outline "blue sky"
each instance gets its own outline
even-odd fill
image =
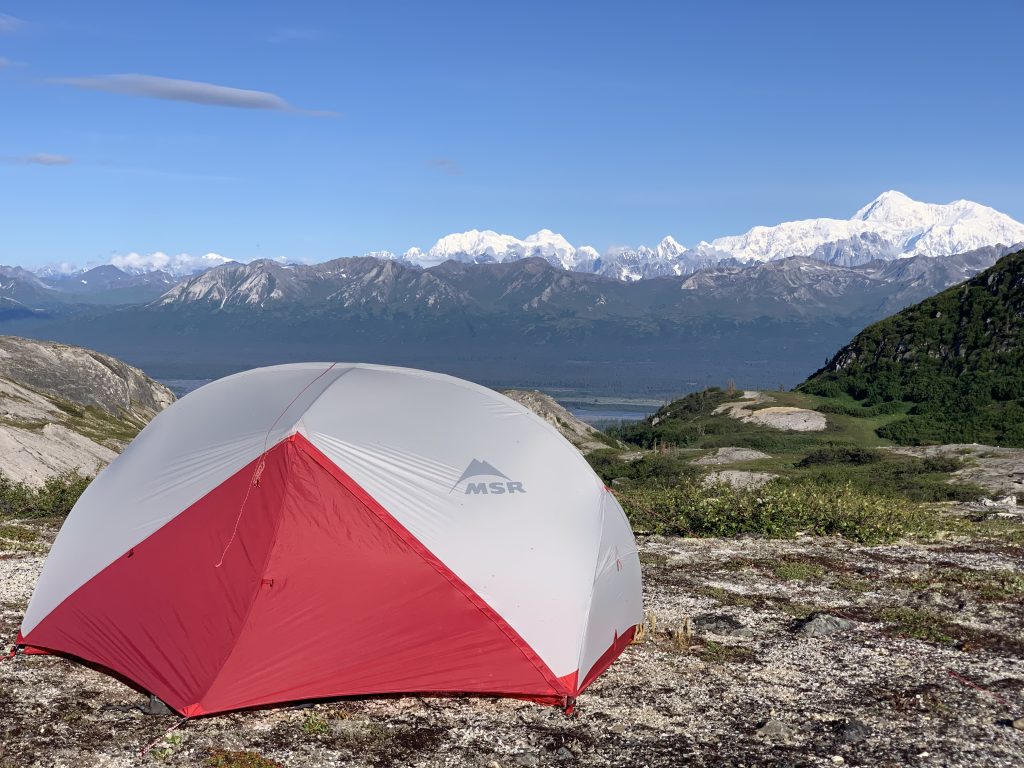
[[[484,227],[522,236],[546,226],[578,245],[652,244],[668,233],[687,244],[793,218],[849,215],[880,192],[893,187],[930,203],[971,198],[1024,220],[1024,72],[1013,32],[1024,28],[1024,2],[809,3],[295,2],[0,2],[0,263],[101,262],[126,252],[217,253],[240,260],[262,257],[319,260],[380,249],[427,247],[445,233]],[[214,86],[263,92],[255,95],[219,90]],[[193,81],[184,86],[151,78]]]

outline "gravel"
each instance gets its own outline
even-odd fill
[[[1024,607],[1019,594],[995,595],[974,587],[945,590],[943,579],[965,570],[981,574],[1022,573],[1022,547],[1006,540],[944,540],[933,543],[862,547],[840,539],[807,537],[786,541],[759,538],[697,539],[650,537],[640,542],[648,617],[643,636],[579,700],[575,716],[527,702],[468,697],[376,697],[316,703],[303,708],[283,706],[191,720],[166,737],[177,716],[145,716],[139,709],[149,697],[98,671],[59,657],[22,657],[0,664],[0,766],[201,766],[213,750],[251,751],[287,766],[573,766],[862,765],[1021,766],[1024,759]],[[42,561],[38,554],[0,552],[0,637],[13,638]],[[797,559],[820,566],[808,580],[781,580],[772,566]],[[918,636],[913,621],[902,627],[893,615],[941,622],[937,636]],[[797,630],[815,624],[839,629],[822,638]],[[940,595],[940,603],[918,604],[922,592]],[[138,751],[154,739],[158,745],[141,759]]]

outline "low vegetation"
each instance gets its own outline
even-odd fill
[[[36,519],[47,518],[64,519],[89,483],[91,479],[82,477],[76,473],[69,473],[48,478],[42,486],[34,487],[25,483],[12,481],[0,472],[0,519]]]
[[[685,536],[719,537],[750,533],[778,537],[793,537],[799,534],[840,535],[859,542],[871,544],[889,541],[905,536],[927,534],[935,529],[934,516],[923,506],[884,496],[863,493],[849,486],[818,486],[812,483],[775,481],[759,489],[738,490],[725,485],[708,487],[692,482],[683,482],[668,488],[632,487],[623,489],[617,494],[636,531]]]
[[[957,479],[953,474],[967,466],[967,458],[953,455],[922,457],[896,452],[879,433],[881,427],[905,417],[904,405],[884,402],[865,407],[850,398],[831,400],[804,392],[772,392],[760,402],[747,404],[747,410],[779,405],[828,413],[826,429],[815,432],[795,432],[744,422],[719,410],[745,396],[731,387],[706,389],[669,403],[645,421],[617,426],[609,432],[633,451],[598,450],[587,457],[594,468],[617,495],[635,528],[642,532],[707,537],[752,534],[785,537],[807,534],[840,535],[862,543],[880,543],[910,536],[929,536],[936,531],[938,517],[930,505],[936,502],[971,501],[986,494],[983,488]],[[737,489],[724,484],[714,485],[707,473],[721,468],[776,477],[758,489]],[[694,461],[721,447],[754,449],[768,455],[740,459],[712,467],[697,465]]]

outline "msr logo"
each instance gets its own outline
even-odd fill
[[[461,484],[465,484],[463,493],[477,495],[495,495],[519,493],[526,493],[522,482],[513,481],[486,461],[473,459],[459,478],[452,487],[450,493],[455,491]],[[479,481],[475,479],[480,477],[502,478],[502,480]]]

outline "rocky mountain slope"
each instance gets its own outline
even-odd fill
[[[114,358],[89,350],[52,342],[43,342],[9,336],[0,336],[0,473],[13,480],[37,485],[51,475],[72,471],[90,475],[109,462],[150,419],[175,399],[171,392],[136,369]]]
[[[612,441],[604,434],[592,426],[578,419],[550,396],[535,390],[502,390],[503,394],[528,408],[553,426],[571,443],[584,454],[594,450],[602,449],[617,445],[617,441]]]
[[[855,316],[921,299],[991,265],[1006,249],[992,247],[941,258],[915,257],[892,262],[875,261],[856,267],[843,267],[802,256],[748,265],[727,265],[706,268],[687,277],[671,277],[631,283],[564,270],[535,257],[500,263],[466,264],[452,260],[426,269],[377,258],[340,259],[315,265],[283,265],[269,260],[223,265],[179,283],[152,303],[154,307],[243,308],[256,310],[293,305],[413,312],[433,314],[454,311],[539,314],[572,312],[597,317],[659,315],[663,317],[717,315],[734,317]]]
[[[980,442],[998,445],[1024,446],[1024,250],[1001,259],[992,267],[960,285],[948,289],[865,329],[838,352],[825,366],[800,386],[804,392],[832,397],[852,399],[868,407],[884,406],[904,410],[907,417],[883,426],[878,434],[905,443]]]
[[[558,268],[539,257],[484,265],[449,261],[428,269],[372,256],[290,267],[270,260],[223,265],[183,281],[149,304],[105,306],[64,303],[43,311],[30,310],[0,319],[0,332],[57,340],[103,350],[165,378],[215,378],[242,368],[306,359],[350,359],[440,370],[495,386],[568,386],[606,394],[625,392],[662,397],[678,393],[681,381],[688,387],[717,384],[738,377],[751,387],[794,386],[860,328],[991,264],[1004,250],[993,247],[948,257],[920,257],[846,267],[798,257],[748,265],[720,265],[694,274],[629,282]]]

